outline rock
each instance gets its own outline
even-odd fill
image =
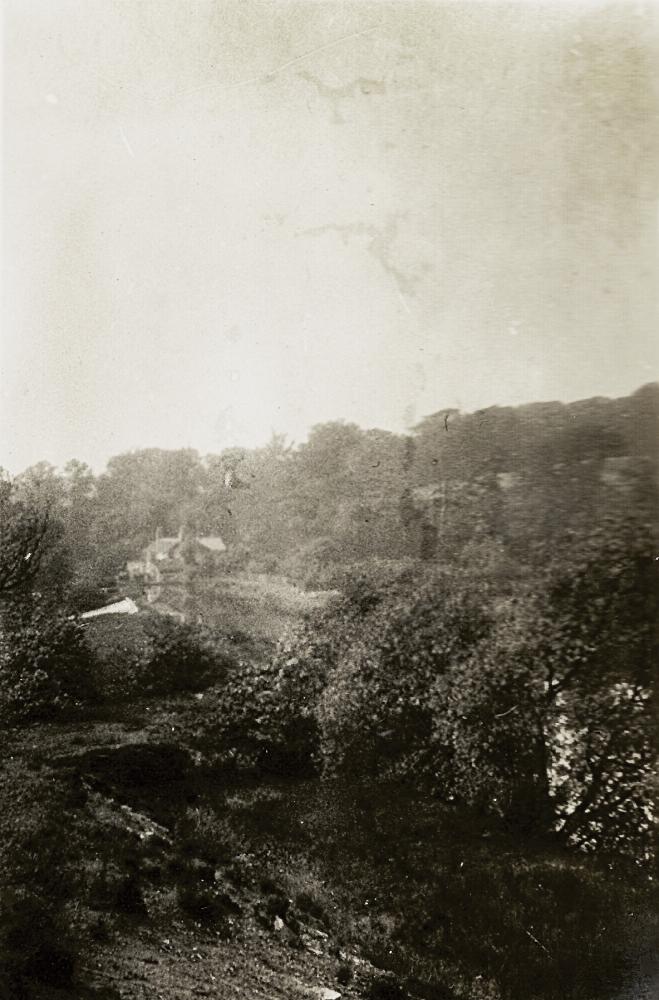
[[[315,1000],[339,1000],[341,994],[334,990],[322,987],[317,987],[312,994]]]
[[[284,922],[281,917],[275,915],[274,922],[274,930],[280,932],[284,929]]]

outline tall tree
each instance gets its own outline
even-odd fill
[[[0,481],[0,603],[5,603],[20,596],[25,596],[36,584],[48,554],[59,537],[59,528],[51,502],[26,496],[22,488],[5,478]]]

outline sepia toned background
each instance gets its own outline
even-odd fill
[[[657,287],[657,10],[641,4],[275,2],[271,0],[6,0],[3,9],[3,301],[0,384],[0,999],[175,1000],[649,1000],[659,995],[659,503]]]

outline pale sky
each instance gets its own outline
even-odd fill
[[[0,464],[14,473],[43,458],[58,466],[75,456],[100,470],[109,456],[137,447],[195,447],[203,454],[236,444],[263,444],[275,429],[301,441],[314,423],[340,418],[399,431],[438,409],[625,394],[659,375],[657,209],[659,159],[656,8],[642,5],[308,2],[145,0],[5,0],[3,44],[3,327],[0,360]]]

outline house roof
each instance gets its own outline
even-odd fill
[[[130,598],[126,597],[119,601],[103,607],[82,613],[79,618],[87,619],[110,614],[134,614],[140,612],[137,604]]]

